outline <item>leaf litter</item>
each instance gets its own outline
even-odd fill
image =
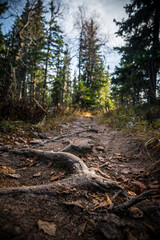
[[[3,220],[3,226],[0,222],[1,233],[6,234],[6,230],[10,236],[13,232],[13,226],[19,225],[25,230],[20,233],[16,229],[14,231],[25,239],[25,231],[29,235],[30,239],[42,239],[46,240],[54,239],[59,240],[64,239],[68,239],[72,240],[77,239],[87,239],[96,240],[109,239],[110,234],[105,226],[110,226],[110,230],[113,234],[112,237],[116,236],[118,227],[122,225],[125,230],[125,236],[130,240],[141,238],[142,240],[147,239],[149,230],[153,234],[158,228],[154,220],[157,213],[153,204],[149,204],[151,211],[147,206],[148,202],[142,204],[136,205],[128,210],[127,214],[128,218],[127,224],[124,222],[125,218],[122,214],[119,220],[114,214],[110,214],[109,209],[115,205],[121,204],[121,193],[112,194],[111,192],[103,193],[93,193],[86,189],[79,190],[75,187],[71,191],[65,188],[58,191],[59,196],[34,196],[30,195],[26,196],[20,196],[16,198],[9,196],[1,196],[0,211],[1,209],[0,219]],[[108,129],[104,135],[102,129],[100,135],[93,133],[93,142],[98,141],[98,150],[94,146],[93,152],[82,156],[88,167],[99,168],[104,174],[104,179],[108,176],[115,181],[119,181],[126,189],[130,193],[135,196],[140,193],[145,191],[150,188],[159,187],[159,181],[156,177],[153,182],[149,175],[148,179],[144,178],[140,179],[142,174],[150,163],[146,156],[145,164],[140,158],[129,158],[130,148],[132,144],[127,145],[128,138],[121,136],[117,131],[117,136],[113,135],[112,141],[108,140],[108,146],[103,146],[104,139],[112,137],[112,130]],[[56,181],[68,177],[68,173],[59,168],[55,168],[54,163],[41,163],[34,159],[9,155],[5,157],[0,154],[0,162],[6,173],[13,174],[20,174],[22,178],[18,179],[6,178],[4,174],[0,174],[7,187],[14,186],[32,185],[43,184],[47,182]],[[81,118],[79,126],[92,123],[89,119]],[[27,143],[20,138],[15,146],[19,148]],[[39,148],[44,149],[54,149],[55,143],[50,144]],[[9,137],[5,143],[9,145],[13,146],[15,140]],[[80,136],[72,137],[72,141],[81,141]],[[68,131],[72,131],[74,123],[68,126]],[[57,142],[55,148],[60,149],[62,145]],[[29,137],[26,142],[32,141],[35,137]],[[96,128],[103,128],[97,125]],[[150,214],[148,219],[147,217],[150,210]],[[156,203],[158,199],[153,199]],[[135,221],[133,227],[133,218]],[[7,215],[7,219],[3,217]],[[144,220],[147,218],[147,222]]]

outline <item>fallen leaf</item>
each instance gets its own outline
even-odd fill
[[[122,175],[121,175],[117,177],[117,180],[120,181],[122,180],[125,184],[126,183],[129,181]]]
[[[158,185],[154,184],[150,184],[147,186],[151,189],[160,189],[160,185],[156,184]]]
[[[17,139],[21,142],[26,144],[28,142],[26,140],[21,137],[20,137]]]
[[[122,156],[122,154],[120,153],[114,153],[114,155],[118,156]]]
[[[147,189],[146,188],[146,186],[142,183],[138,181],[135,180],[131,183],[134,185],[138,187],[143,190]]]
[[[110,198],[106,192],[105,195],[105,196],[107,200],[108,206],[112,204],[112,202]]]
[[[73,202],[63,202],[64,204],[70,206],[74,206],[78,207],[82,209],[84,208],[80,202],[76,201],[75,202],[71,201]]]
[[[58,173],[57,175],[51,177],[50,181],[54,181],[58,179],[63,177],[64,176],[64,172],[60,172],[62,173]]]
[[[101,162],[105,162],[104,158],[100,156],[98,156],[98,158]]]
[[[124,169],[120,171],[122,172],[120,173],[127,174],[131,173],[132,172],[128,169]]]
[[[24,171],[28,168],[26,167],[22,167],[24,168],[20,168],[17,170]]]
[[[128,190],[128,192],[130,195],[137,196],[137,194],[132,191]]]
[[[81,236],[85,231],[87,224],[87,222],[84,223],[79,226],[80,233],[79,231],[78,236]]]
[[[123,164],[118,164],[119,167],[125,167],[125,165]]]
[[[41,144],[43,142],[40,140],[36,139],[29,142],[31,144]]]
[[[42,173],[41,172],[37,172],[37,173],[33,175],[33,177],[37,177],[41,176]]]
[[[50,161],[47,165],[47,167],[51,167],[53,163],[51,162]]]
[[[86,228],[87,222],[85,222],[82,227],[82,232],[83,234]]]
[[[133,207],[130,208],[130,213],[132,216],[132,217],[137,219],[138,217],[138,219],[143,217],[144,214],[143,213],[139,208],[133,206]]]
[[[127,236],[128,240],[139,240],[134,236],[133,236],[131,232],[128,232]]]
[[[96,207],[91,210],[92,211],[94,211],[100,208],[104,208],[108,207],[108,203],[105,201],[103,202],[102,202],[96,206]]]
[[[44,232],[45,233],[51,236],[56,236],[56,224],[53,222],[49,222],[41,220],[38,220],[38,224],[39,230],[43,230]]]

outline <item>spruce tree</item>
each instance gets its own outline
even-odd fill
[[[125,6],[126,13],[128,14],[128,19],[126,20],[123,19],[122,22],[115,22],[119,27],[117,34],[118,35],[124,38],[125,42],[125,47],[119,48],[119,52],[122,53],[122,61],[126,62],[132,66],[132,70],[135,66],[137,69],[137,76],[133,81],[141,81],[140,87],[145,81],[148,94],[147,92],[148,98],[148,102],[152,103],[156,101],[156,91],[158,87],[158,74],[160,66],[160,46],[159,42],[160,24],[160,6],[158,0],[132,0],[131,3]],[[142,75],[138,73],[141,71],[143,73],[143,80]],[[142,76],[138,78],[139,75]],[[140,90],[143,92],[143,89]]]

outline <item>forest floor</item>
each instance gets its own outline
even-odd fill
[[[49,240],[54,239],[59,240],[63,239],[68,240],[83,240],[122,239],[135,240],[160,239],[160,194],[147,198],[126,210],[115,214],[109,211],[113,205],[117,205],[122,203],[121,198],[111,191],[107,192],[92,191],[86,187],[74,187],[72,190],[62,189],[56,194],[51,195],[47,194],[1,194],[0,199],[0,239],[29,240]],[[77,116],[76,120],[70,123],[60,124],[57,130],[53,130],[43,134],[49,139],[63,135],[67,135],[54,142],[49,142],[43,145],[38,144],[44,140],[38,139],[38,133],[33,129],[31,130],[33,135],[25,135],[26,130],[20,129],[21,134],[1,134],[0,137],[1,146],[0,150],[0,187],[5,188],[37,185],[56,182],[67,178],[71,175],[66,169],[51,162],[42,162],[36,157],[32,158],[24,156],[18,156],[8,151],[4,152],[6,144],[9,150],[15,149],[30,148],[57,152],[66,147],[71,142],[75,145],[83,148],[89,145],[92,147],[88,151],[71,152],[76,155],[86,164],[88,168],[94,169],[97,174],[118,184],[134,197],[149,190],[159,189],[160,182],[159,162],[155,170],[154,161],[146,150],[143,143],[138,140],[135,136],[125,134],[116,129],[110,128],[97,123],[93,117],[85,117]],[[94,129],[97,131],[84,131],[89,129]]]

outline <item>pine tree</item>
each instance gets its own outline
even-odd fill
[[[127,62],[128,64],[132,65],[132,70],[135,66],[138,70],[137,78],[140,75],[139,82],[142,81],[140,85],[142,86],[145,81],[146,83],[146,87],[148,91],[148,102],[153,103],[156,99],[156,90],[158,86],[158,73],[160,66],[160,47],[159,43],[160,23],[160,6],[158,0],[132,0],[130,4],[126,5],[125,9],[128,15],[128,19],[121,22],[115,22],[119,26],[119,30],[116,35],[122,36],[125,40],[126,43],[124,47],[118,49],[123,54],[122,57],[123,62]],[[143,79],[141,78],[142,74],[139,74],[140,70],[143,74]],[[136,81],[136,78],[133,80]]]
[[[2,24],[0,24],[0,102],[3,102],[5,100],[6,96],[8,96],[11,83],[11,79],[9,75],[10,73],[10,67],[8,63],[8,42],[5,36],[3,35],[2,30],[1,28]],[[0,16],[6,11],[8,7],[7,8],[7,3],[0,3]]]
[[[43,8],[43,4],[41,0],[37,0],[37,1],[33,10],[33,13],[31,17],[31,22],[30,26],[29,31],[31,31],[31,36],[32,42],[30,45],[29,52],[30,60],[29,58],[30,64],[30,96],[31,98],[35,97],[40,98],[39,91],[40,90],[43,83],[44,69],[43,71],[44,53],[45,40],[44,35],[45,37],[44,31],[45,33],[44,25]]]
[[[79,100],[81,103],[82,107],[88,107],[95,106],[98,102],[98,98],[100,89],[104,86],[106,80],[104,77],[105,72],[103,64],[103,62],[100,51],[101,45],[100,40],[98,37],[98,26],[92,17],[91,19],[87,20],[84,21],[83,27],[81,33],[80,31],[80,36],[79,45],[80,43],[79,52],[80,50],[79,56],[81,56],[81,68],[79,68],[79,88],[78,92]]]

